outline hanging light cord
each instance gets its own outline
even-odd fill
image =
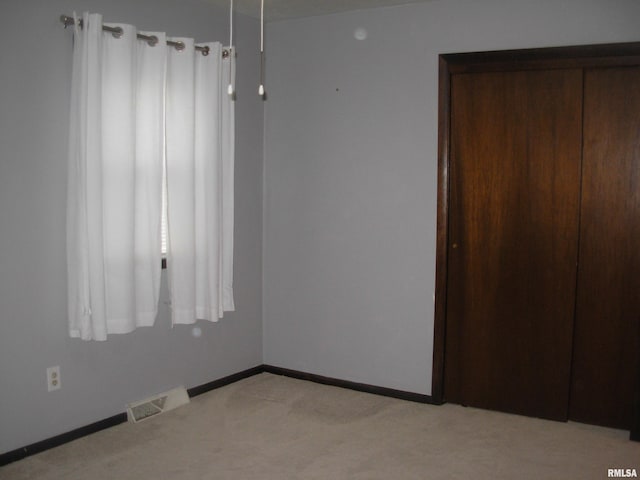
[[[233,0],[230,0],[230,5],[229,20],[230,24],[229,29],[230,34],[229,47],[229,74],[228,95],[232,97],[234,96],[234,87],[232,81],[232,71],[234,58],[233,45]]]
[[[258,93],[264,99],[265,92],[264,85],[264,0],[261,0],[261,28],[260,51],[260,84]]]

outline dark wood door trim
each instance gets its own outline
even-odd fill
[[[636,375],[636,380],[634,393],[633,408],[633,417],[630,434],[630,439],[636,441],[640,442],[640,375]],[[636,364],[636,368],[640,373],[640,317],[636,321],[635,336],[635,340],[636,356],[635,360]]]
[[[448,61],[441,55],[439,61],[439,103],[438,126],[438,158],[437,223],[436,254],[436,274],[434,322],[434,338],[432,384],[432,397],[440,402],[444,401],[444,371],[447,283],[448,221],[450,125],[450,80],[451,76]]]
[[[443,54],[439,57],[444,60],[450,73],[462,73],[525,70],[553,69],[637,65],[640,59],[640,42],[576,46],[532,49]]]
[[[436,281],[434,323],[433,367],[432,376],[432,398],[437,402],[446,401],[446,393],[444,389],[446,318],[448,248],[449,190],[450,132],[450,115],[451,109],[450,87],[452,75],[466,72],[529,70],[557,68],[572,68],[635,65],[640,65],[640,42],[628,43],[501,51],[454,54],[443,54],[439,56],[438,167],[438,190],[436,254]]]

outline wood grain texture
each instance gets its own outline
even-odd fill
[[[459,371],[460,346],[452,345],[452,338],[469,337],[468,332],[448,322],[450,304],[456,308],[449,300],[448,289],[455,287],[450,278],[453,258],[459,253],[452,247],[452,225],[449,219],[453,192],[452,138],[451,78],[465,74],[566,69],[577,69],[588,72],[587,79],[596,71],[616,70],[632,73],[640,63],[640,43],[634,43],[440,55],[439,164],[438,218],[434,352],[433,393],[447,400],[460,402],[460,385],[464,383],[463,372]],[[640,314],[634,301],[640,297],[638,284],[634,284],[640,276],[634,258],[627,257],[625,279],[613,278],[603,291],[605,282],[595,283],[578,296],[579,308],[584,308],[582,296],[593,305],[599,301],[600,321],[590,325],[581,323],[574,330],[578,347],[572,360],[572,370],[576,362],[584,364],[578,367],[570,382],[572,418],[592,423],[631,428],[631,437],[640,441]],[[614,334],[602,334],[601,330],[609,326],[619,330],[620,324],[615,312],[605,312],[603,304],[618,302],[614,310],[636,312],[636,335]],[[636,112],[640,111],[634,104],[638,89],[636,72],[631,82],[611,105],[622,104],[613,108],[619,113],[627,108]],[[609,355],[602,347],[603,343],[613,344],[619,340],[620,344],[613,353],[613,358],[620,355],[620,350],[627,352],[631,349],[631,356],[623,355],[625,359],[596,361],[597,354],[580,351],[584,342],[600,345],[600,355]],[[580,255],[584,264],[588,258],[595,259],[611,254],[586,242],[582,247]],[[601,220],[617,215],[609,200],[600,200],[602,208],[598,213]],[[637,212],[626,220],[637,245],[637,223],[639,216]],[[618,131],[631,131],[632,142],[637,140],[640,130],[636,124],[628,124]],[[605,410],[619,410],[618,419],[595,412],[599,406]],[[605,117],[598,127],[594,125],[594,132],[600,132],[612,120]],[[585,382],[591,382],[589,376],[601,380],[595,387],[584,388]],[[581,270],[581,282],[599,275]],[[635,402],[629,408],[629,392],[636,386]],[[589,215],[583,211],[584,221],[582,229],[587,228]],[[627,172],[627,185],[638,180]],[[626,198],[626,207],[634,203],[636,196]],[[614,365],[617,373],[608,372],[607,364]],[[628,338],[638,337],[634,348]],[[621,382],[628,385],[621,391],[617,385]],[[608,167],[617,169],[616,162],[611,162]],[[614,183],[625,183],[614,179]],[[633,419],[628,423],[629,414]]]
[[[640,68],[622,68],[592,69],[585,72],[583,179],[578,287],[576,310],[571,398],[571,418],[579,421],[629,429],[633,418],[633,396],[638,374],[635,340],[640,309]]]
[[[580,158],[582,103],[582,72],[575,70],[560,70],[458,74],[452,76],[450,177],[445,390],[445,400],[473,406],[560,420],[567,418],[574,308],[580,188]]]

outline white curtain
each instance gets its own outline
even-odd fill
[[[220,43],[209,43],[210,55],[195,52],[193,39],[175,39],[185,42],[185,49],[180,51],[166,45],[165,33],[139,32],[159,38],[156,47],[137,39],[135,26],[118,24],[124,30],[120,39],[102,30],[101,15],[84,13],[82,30],[75,22],[68,172],[67,240],[69,336],[90,340],[106,340],[108,333],[128,333],[138,327],[153,325],[157,314],[161,259],[162,173],[166,161],[168,193],[169,252],[168,259],[174,323],[192,323],[198,318],[216,320],[233,307],[232,277],[233,205],[233,102],[223,93],[221,78],[231,59],[222,60]]]
[[[233,103],[226,93],[228,84],[230,61],[223,61],[221,44],[208,42],[211,54],[206,57],[194,52],[192,39],[175,38],[170,40],[186,43],[185,51],[169,50],[167,70],[167,114],[166,118],[168,233],[168,269],[172,308],[172,320],[174,324],[189,324],[201,319],[216,321],[223,316],[223,311],[234,310],[232,285],[233,229],[233,128]]]

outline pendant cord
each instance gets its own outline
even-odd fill
[[[229,30],[230,34],[229,45],[229,68],[228,91],[228,95],[233,98],[234,96],[234,87],[232,81],[232,71],[234,60],[235,55],[233,45],[233,0],[230,0],[229,19]]]
[[[261,15],[260,22],[261,20],[260,43],[260,84],[258,92],[260,96],[264,99],[265,94],[264,83],[264,0],[261,0]]]

